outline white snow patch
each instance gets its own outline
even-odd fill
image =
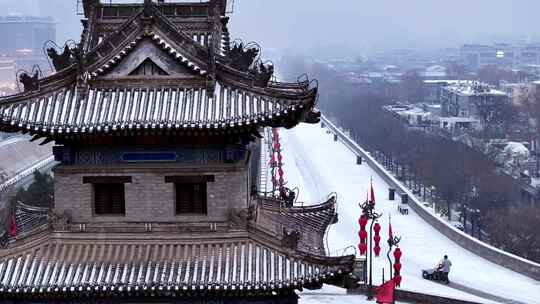
[[[364,201],[372,177],[376,195],[377,211],[384,213],[381,219],[383,241],[387,238],[388,216],[391,215],[394,234],[403,237],[400,246],[404,254],[402,260],[403,267],[402,271],[403,281],[401,289],[485,303],[496,303],[466,292],[426,280],[421,277],[421,269],[433,267],[447,253],[454,265],[450,274],[451,282],[500,297],[528,303],[540,303],[540,282],[531,279],[488,261],[466,250],[450,240],[424,221],[412,209],[407,216],[397,212],[397,201],[388,201],[388,184],[366,164],[356,165],[356,156],[341,143],[332,141],[334,136],[318,125],[301,125],[292,130],[281,130],[281,138],[285,162],[284,169],[289,188],[300,187],[299,201],[317,203],[325,199],[328,194],[335,191],[338,196],[339,222],[330,229],[328,236],[330,252],[335,252],[352,245],[356,246],[359,242],[357,221],[360,214],[358,203]],[[383,267],[388,278],[387,244],[381,241],[382,253],[380,257],[374,259],[373,284],[381,284]],[[338,303],[348,303],[349,298],[358,303],[354,296],[347,296],[339,299]],[[316,297],[313,303],[325,303],[327,295]]]

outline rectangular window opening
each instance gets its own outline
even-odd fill
[[[94,193],[94,213],[97,215],[125,215],[125,188],[123,183],[93,183]]]
[[[187,214],[207,214],[207,186],[205,182],[200,182],[196,183],[192,182],[188,182],[184,183],[175,183],[176,193],[176,215]]]

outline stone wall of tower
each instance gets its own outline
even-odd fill
[[[248,187],[249,171],[245,163],[197,167],[172,167],[168,165],[109,166],[60,166],[55,169],[55,212],[62,213],[66,211],[70,213],[74,223],[123,222],[221,222],[228,221],[230,212],[236,210],[246,208],[249,200],[249,191]],[[165,182],[165,176],[199,176],[202,175],[214,175],[214,182],[207,182],[207,215],[176,215],[175,208],[175,184]],[[93,201],[94,192],[92,183],[83,183],[84,176],[130,176],[132,181],[125,184],[125,206],[126,212],[124,216],[102,216],[94,214]]]

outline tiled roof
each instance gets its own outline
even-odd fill
[[[47,229],[49,224],[49,209],[45,208],[27,205],[23,203],[19,202],[17,205],[15,213],[15,221],[17,228],[17,235],[14,237],[18,239],[23,238],[35,232]]]
[[[294,254],[264,245],[251,237],[243,237],[210,241],[156,242],[119,241],[111,242],[92,240],[65,240],[59,243],[54,240],[47,240],[37,247],[0,259],[0,298],[7,298],[23,293],[26,297],[61,294],[65,296],[92,296],[92,294],[105,292],[113,294],[146,293],[157,295],[207,293],[246,292],[266,292],[315,286],[334,280],[351,271],[354,263],[354,256],[333,258]]]
[[[294,231],[300,233],[300,238],[298,244],[298,250],[315,253],[321,255],[325,255],[324,236],[329,226],[337,221],[336,204],[335,197],[331,197],[328,201],[317,205],[307,206],[283,207],[281,201],[269,199],[261,198],[258,210],[258,215],[257,222],[264,227],[273,228],[275,232],[283,227],[289,232]]]
[[[275,97],[236,87],[223,85],[218,82],[215,92],[209,96],[205,88],[187,88],[179,87],[157,88],[90,88],[84,98],[78,95],[78,90],[73,86],[13,102],[0,102],[0,126],[38,133],[78,133],[101,132],[130,129],[166,128],[171,129],[220,129],[256,125],[264,126],[273,125],[282,118],[307,112],[311,109],[314,98],[311,93],[300,100],[286,97]]]
[[[310,86],[310,82],[294,83],[279,83],[270,81],[267,85],[262,86],[254,75],[234,69],[226,56],[211,53],[208,48],[214,37],[201,45],[201,39],[187,28],[177,26],[165,17],[156,6],[152,4],[145,13],[141,6],[139,12],[128,19],[93,48],[84,53],[84,58],[50,76],[40,80],[35,91],[26,91],[18,95],[0,98],[0,131],[28,131],[32,134],[51,137],[76,133],[96,133],[120,130],[157,128],[176,129],[221,129],[256,126],[291,127],[302,121],[313,122],[318,120],[318,114],[314,108],[318,90]],[[138,56],[138,51],[144,52],[149,40],[169,57],[165,60],[172,66],[181,68],[166,76],[144,75],[123,75],[130,69],[114,75],[115,69],[135,63],[130,56]],[[222,22],[221,18],[212,21],[215,27]],[[149,19],[147,13],[154,17]]]

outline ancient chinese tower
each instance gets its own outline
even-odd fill
[[[15,212],[17,236],[4,235],[4,247],[0,249],[0,300],[19,300],[25,302],[79,303],[83,301],[107,303],[146,303],[149,299],[165,303],[280,303],[297,303],[296,289],[321,287],[323,283],[342,285],[349,279],[354,266],[354,256],[328,257],[323,240],[328,226],[336,221],[335,199],[308,207],[292,206],[285,198],[265,193],[257,184],[260,173],[261,135],[264,127],[291,128],[300,123],[317,123],[320,115],[314,107],[318,90],[307,82],[283,83],[272,80],[273,66],[258,59],[260,51],[253,45],[230,42],[225,0],[182,2],[148,1],[132,4],[117,4],[96,0],[83,0],[84,14],[81,42],[76,46],[48,50],[56,73],[40,80],[37,75],[19,75],[25,90],[20,94],[0,99],[0,131],[28,133],[36,140],[55,141],[54,155],[59,164],[54,168],[54,206],[47,210],[19,203]]]

